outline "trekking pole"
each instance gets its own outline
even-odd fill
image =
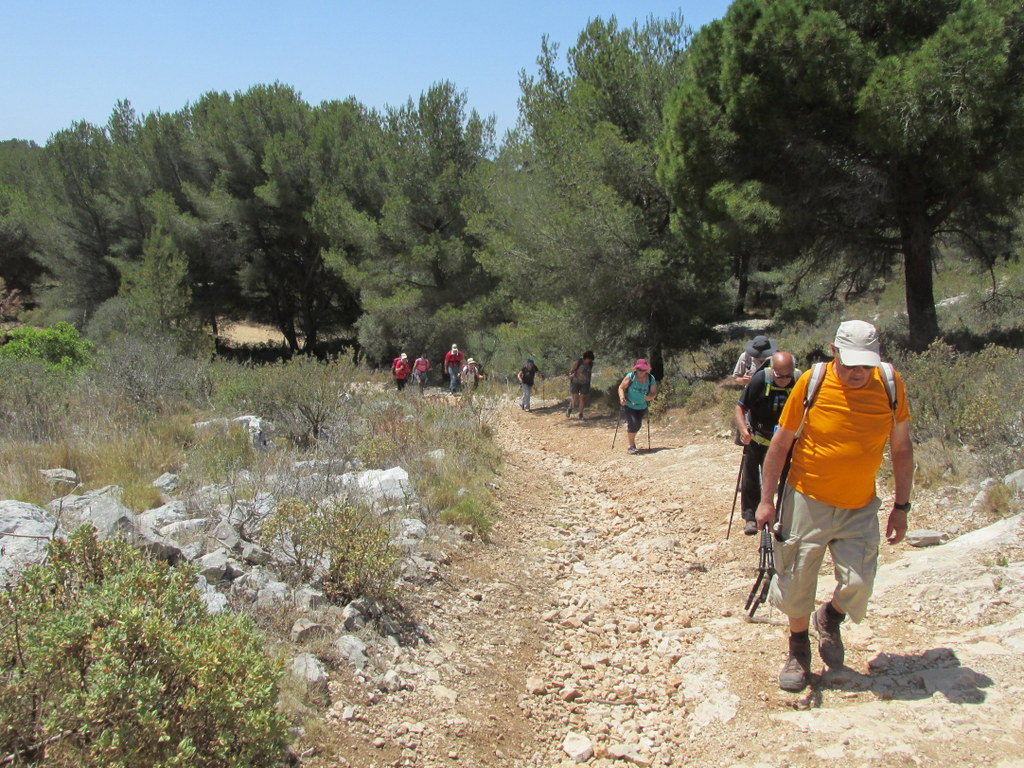
[[[751,620],[760,604],[767,602],[771,581],[775,573],[774,556],[771,531],[766,527],[761,530],[761,540],[759,548],[759,554],[758,575],[745,603],[745,610]]]
[[[730,536],[732,523],[738,498],[743,471],[747,456],[745,449],[741,456],[741,461],[739,471],[737,477],[734,498],[727,528],[727,534],[726,539],[728,540]]]
[[[651,451],[651,447],[650,424],[650,415],[648,410],[648,412],[646,421],[647,423],[648,449],[649,453]]]
[[[623,412],[623,408],[620,407],[620,411],[617,417],[615,431],[613,437],[612,450],[614,450],[616,438],[617,438],[617,432],[620,424],[623,419],[624,414]]]
[[[783,532],[782,526],[783,516],[783,506],[784,495],[792,453],[792,447],[789,454],[788,454],[781,474],[776,496],[776,522],[772,527],[772,531],[776,540],[783,543],[787,537]]]

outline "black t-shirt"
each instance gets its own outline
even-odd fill
[[[748,419],[752,431],[762,437],[770,439],[786,402],[795,382],[795,378],[791,379],[786,387],[778,386],[768,378],[770,368],[763,368],[755,373],[745,387],[738,402],[741,407],[748,412]]]
[[[535,376],[539,371],[536,367],[528,366],[524,366],[521,370],[522,383],[528,386],[533,386],[534,382]]]

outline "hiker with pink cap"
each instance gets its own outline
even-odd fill
[[[651,366],[645,358],[639,358],[631,370],[623,379],[618,388],[619,398],[627,424],[627,436],[628,444],[627,453],[632,455],[639,453],[636,444],[636,435],[640,430],[644,418],[648,413],[648,405],[657,396],[657,381],[651,373]]]

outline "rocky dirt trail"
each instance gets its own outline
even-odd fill
[[[931,549],[887,548],[868,621],[845,629],[848,669],[826,673],[820,664],[812,686],[801,695],[785,694],[775,683],[785,650],[784,616],[764,605],[751,623],[742,611],[757,565],[757,537],[745,537],[735,520],[729,541],[725,537],[740,451],[717,427],[678,423],[670,417],[651,426],[651,451],[628,457],[622,429],[611,451],[616,420],[596,413],[583,421],[566,419],[563,401],[536,401],[532,414],[505,402],[495,412],[506,462],[498,491],[503,508],[489,542],[472,544],[454,553],[441,579],[410,597],[428,641],[391,651],[392,683],[385,692],[363,683],[332,684],[333,705],[325,723],[332,746],[303,762],[312,766],[510,766],[617,765],[770,767],[799,766],[1024,766],[1024,526],[1018,516],[989,526],[970,510],[975,489],[950,489],[931,499],[916,496],[911,527],[976,530]],[[831,589],[830,565],[826,560],[820,594]]]

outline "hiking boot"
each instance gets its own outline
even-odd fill
[[[746,536],[755,535],[758,533],[758,529],[757,524],[755,520],[744,520],[744,526],[743,531]]]
[[[782,690],[793,692],[800,692],[808,685],[810,677],[810,644],[808,635],[806,631],[797,635],[791,634],[789,638],[789,655],[779,674],[779,685]]]
[[[581,413],[579,413],[578,418],[579,420],[583,420],[584,419],[584,415],[581,411]]]
[[[566,417],[570,419],[573,411],[573,407],[571,404],[567,407],[566,412]]]
[[[634,455],[639,453],[638,449],[634,446],[629,446],[627,449],[627,454]]]
[[[834,609],[831,602],[822,605],[812,616],[812,624],[818,633],[820,657],[828,667],[833,669],[842,668],[844,664],[845,653],[841,635],[840,626],[845,616]]]

